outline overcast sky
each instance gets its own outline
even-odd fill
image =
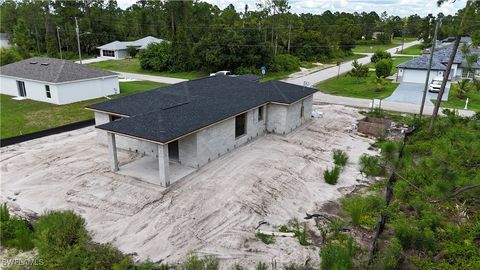
[[[437,0],[289,0],[293,12],[298,13],[309,13],[320,14],[327,10],[334,11],[354,12],[375,11],[379,14],[385,10],[390,15],[397,15],[402,17],[410,15],[415,13],[424,16],[430,13],[435,14],[442,12],[445,14],[453,14],[459,9],[464,7],[466,0],[456,0],[455,3],[449,3],[445,4],[439,9],[436,4]],[[238,11],[242,11],[247,3],[250,10],[255,9],[257,0],[204,0],[207,2],[217,5],[223,9],[232,2]],[[137,0],[117,0],[118,5],[122,8],[127,8]]]

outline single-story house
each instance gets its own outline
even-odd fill
[[[313,95],[317,89],[300,86],[278,81],[272,81],[261,83],[231,76],[212,76],[159,88],[154,90],[88,106],[87,109],[94,111],[98,138],[101,143],[108,144],[108,148],[112,171],[133,171],[133,163],[137,162],[137,178],[165,187],[187,174],[259,136],[268,132],[285,135],[311,119]],[[143,157],[119,168],[117,157],[117,147],[122,149],[139,153]]]
[[[7,48],[11,47],[10,38],[11,37],[7,34],[5,33],[0,33],[0,48]]]
[[[115,59],[121,59],[126,58],[129,54],[127,48],[130,47],[134,47],[138,50],[146,49],[148,45],[152,43],[158,43],[163,42],[163,40],[150,36],[149,36],[133,41],[114,41],[110,43],[97,47],[100,51],[100,57],[103,57]]]
[[[399,82],[420,83],[425,83],[430,55],[428,53],[397,65],[399,78]],[[480,63],[475,63],[472,65],[473,73],[466,70],[467,64],[466,60],[460,48],[457,51],[450,73],[449,80],[463,78],[472,77],[474,72],[478,76],[480,76]],[[452,50],[452,46],[442,48],[435,51],[433,56],[430,77],[431,81],[436,77],[444,75],[450,56]]]
[[[77,64],[71,61],[52,58],[36,57],[27,59],[0,67],[0,93],[8,95],[61,105],[120,93],[120,91],[117,73],[96,69],[85,65]]]

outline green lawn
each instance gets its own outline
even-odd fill
[[[361,53],[359,52],[368,53],[373,53],[379,50],[385,51],[385,50],[398,46],[402,44],[402,38],[394,38],[391,44],[383,44],[363,45],[359,45],[355,47],[352,51],[356,53]],[[408,43],[416,40],[416,38],[405,38],[405,43]]]
[[[105,98],[101,98],[90,100],[64,105],[57,105],[30,100],[20,100],[22,101],[13,100],[11,96],[4,95],[0,95],[0,111],[1,115],[0,128],[0,138],[6,138],[10,137],[42,130],[93,118],[93,112],[85,109],[84,106],[108,100]],[[146,91],[166,85],[167,84],[145,81],[120,82],[120,89],[121,93],[112,97],[115,98]]]
[[[113,71],[132,73],[136,73],[150,75],[178,78],[191,80],[206,76],[208,76],[208,74],[199,71],[183,72],[158,72],[146,70],[142,69],[138,58],[126,58],[128,59],[116,60],[110,60],[88,64],[90,66],[102,69]]]
[[[349,76],[345,74],[340,76],[338,80],[336,77],[332,78],[315,85],[315,87],[324,93],[335,95],[359,98],[371,99],[375,98],[378,99],[382,99],[388,97],[395,90],[398,85],[387,80],[385,83],[385,88],[380,92],[376,91],[376,87],[375,72],[369,72],[369,76],[366,78],[356,78]]]
[[[480,112],[480,92],[475,90],[476,89],[471,89],[467,94],[464,100],[457,97],[457,93],[458,85],[455,83],[453,83],[450,90],[448,100],[441,103],[441,106],[446,108],[463,109],[464,109],[465,104],[467,96],[469,98],[468,109],[471,110],[475,111]],[[431,101],[435,103],[435,100]]]
[[[417,44],[417,45],[412,46],[403,50],[399,52],[400,54],[415,55],[421,55],[423,50],[422,51],[422,46],[421,44]]]

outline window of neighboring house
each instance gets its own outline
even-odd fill
[[[46,96],[47,98],[51,98],[51,94],[49,85],[45,85]]]
[[[26,90],[24,81],[17,81],[17,85],[18,91],[20,97],[26,97],[27,93],[26,95]]]
[[[237,138],[245,134],[246,132],[246,113],[236,116],[235,121],[235,137]]]
[[[103,50],[103,56],[113,57],[115,56],[114,51],[110,50]]]
[[[263,107],[264,106],[258,108],[258,121],[262,121],[263,119]]]
[[[122,117],[115,115],[109,115],[110,119],[110,122],[122,119]]]

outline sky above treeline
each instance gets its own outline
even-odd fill
[[[390,15],[397,15],[401,17],[405,17],[413,14],[417,14],[421,16],[427,15],[431,13],[435,15],[441,12],[447,15],[452,14],[465,6],[466,0],[449,1],[441,7],[437,7],[437,0],[290,0],[289,2],[292,8],[291,11],[295,13],[307,13],[320,14],[327,10],[353,13],[355,11],[360,13],[364,11],[366,12],[375,11],[380,14],[385,11]],[[218,6],[223,9],[230,4],[234,5],[237,11],[243,11],[246,3],[249,7],[249,11],[256,9],[256,3],[262,0],[206,0],[204,1]],[[118,6],[124,9],[134,4],[138,0],[117,0]]]

